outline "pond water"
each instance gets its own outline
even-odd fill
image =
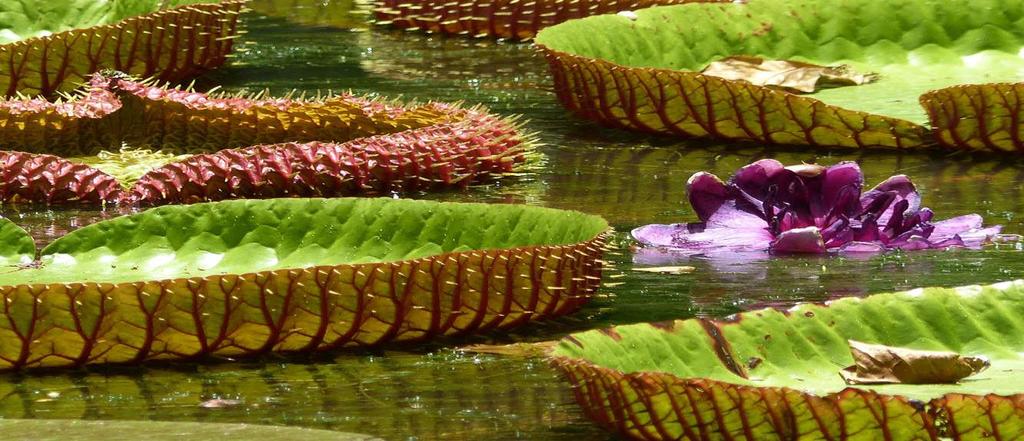
[[[405,194],[400,197],[504,203],[522,203],[585,211],[606,217],[618,231],[610,259],[616,268],[605,273],[606,285],[587,307],[570,317],[506,333],[481,337],[468,342],[548,341],[573,331],[618,324],[703,316],[723,316],[743,310],[925,286],[952,286],[1024,278],[1024,256],[1016,245],[977,251],[931,251],[860,258],[820,257],[745,261],[691,260],[692,274],[670,275],[634,272],[628,230],[644,223],[695,220],[685,200],[685,182],[692,173],[705,169],[724,177],[750,161],[770,157],[789,163],[859,161],[871,185],[895,174],[910,174],[939,219],[974,212],[1016,234],[1024,233],[1024,168],[1009,160],[930,151],[900,153],[766,147],[761,145],[684,142],[608,130],[569,115],[554,99],[544,62],[530,46],[445,38],[377,29],[344,30],[325,25],[348,22],[320,0],[292,0],[245,16],[248,28],[232,64],[197,81],[200,90],[218,86],[229,91],[343,90],[416,100],[456,100],[485,105],[503,115],[522,115],[526,129],[536,133],[545,162],[531,173],[495,184],[439,194]],[[267,359],[256,362],[88,370],[66,374],[5,375],[0,382],[0,418],[148,419],[178,421],[238,422],[301,426],[370,434],[389,440],[475,440],[479,439],[606,440],[610,437],[588,422],[572,400],[570,390],[543,361],[457,353],[442,345],[410,351],[340,354],[303,359]],[[0,213],[28,228],[40,244],[119,212],[2,207]],[[215,409],[199,408],[198,403],[213,398],[240,400],[237,406]]]

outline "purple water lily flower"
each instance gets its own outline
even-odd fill
[[[779,253],[874,252],[895,249],[910,250],[958,247],[978,247],[998,236],[1001,226],[983,228],[981,215],[971,214],[932,223],[933,211],[920,207],[920,197],[910,179],[903,175],[893,176],[867,192],[862,193],[863,175],[856,162],[843,162],[827,167],[807,164],[787,167],[775,160],[766,159],[742,167],[726,184],[710,173],[698,172],[687,181],[689,200],[700,221],[695,223],[645,226],[633,230],[632,236],[644,245],[666,248],[687,254],[755,251]]]

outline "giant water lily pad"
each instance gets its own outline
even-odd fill
[[[33,261],[35,257],[35,245],[33,240],[23,230],[8,219],[0,217],[0,265],[10,265],[27,264]]]
[[[440,186],[463,186],[506,174],[525,161],[528,145],[513,119],[501,118],[480,109],[442,103],[406,105],[346,95],[313,98],[295,97],[270,98],[210,95],[182,89],[166,88],[110,72],[94,75],[88,88],[72,101],[52,102],[41,99],[0,100],[0,148],[12,150],[0,152],[0,202],[21,201],[56,204],[68,202],[146,204],[185,203],[247,197],[330,196],[417,190]]]
[[[17,440],[52,441],[61,441],[71,439],[82,441],[103,441],[122,438],[128,433],[132,434],[131,439],[141,441],[172,441],[184,439],[214,439],[222,441],[243,441],[256,439],[270,441],[376,441],[380,439],[366,435],[292,427],[239,424],[154,421],[115,421],[23,419],[0,419],[0,429],[6,439]]]
[[[701,3],[639,10],[634,16],[601,16],[570,22],[542,31],[536,41],[550,60],[560,101],[577,114],[614,126],[667,134],[751,140],[769,143],[859,147],[917,147],[936,141],[953,148],[1013,151],[1024,148],[1018,122],[1022,59],[1018,54],[1024,38],[1019,22],[1024,19],[1024,4],[1019,1],[873,0],[755,0],[727,4]],[[825,65],[847,65],[857,72],[878,73],[878,80],[864,85],[822,89],[808,96],[698,73],[709,64],[735,54],[778,60],[795,60]]]
[[[589,416],[604,427],[634,439],[747,440],[778,439],[1014,439],[1024,431],[1024,385],[1019,380],[1024,372],[1024,325],[1019,320],[1024,311],[1024,280],[979,287],[919,289],[900,293],[877,295],[864,299],[848,298],[821,305],[803,304],[784,312],[771,309],[744,313],[726,320],[697,319],[655,324],[638,324],[581,333],[565,338],[553,351],[553,360],[574,386],[577,399]],[[957,384],[897,384],[848,387],[838,372],[854,363],[847,339],[902,348],[949,351],[990,358],[992,367]]]
[[[238,0],[124,0],[105,1],[85,0],[9,0],[0,3],[0,66],[0,95],[52,95],[55,91],[72,89],[100,69],[111,68],[168,81],[180,81],[221,65],[225,62],[237,33],[238,16],[245,2]]]
[[[600,256],[608,224],[599,217],[573,212],[525,206],[445,203],[386,199],[277,199],[232,201],[160,208],[91,225],[64,236],[43,249],[36,262],[6,266],[0,273],[0,295],[5,299],[0,326],[0,369],[13,369],[208,357],[252,356],[272,351],[299,352],[416,341],[505,327],[565,314],[578,308],[600,283]],[[4,253],[18,256],[21,247]]]
[[[479,37],[490,37],[523,40],[533,38],[540,29],[573,19],[594,15],[627,11],[659,5],[681,4],[700,0],[533,0],[529,1],[511,0],[470,0],[464,1],[434,0],[376,0],[374,9],[378,23],[403,29],[420,30],[433,33]]]

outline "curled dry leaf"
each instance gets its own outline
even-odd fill
[[[963,356],[954,352],[938,351],[928,351],[869,344],[852,340],[848,340],[855,363],[839,373],[848,384],[885,384],[892,383],[915,384],[932,384],[953,383],[984,370],[990,366],[989,360],[984,357]]]
[[[732,80],[743,80],[756,85],[777,87],[792,92],[812,93],[821,88],[867,84],[878,79],[878,75],[873,73],[864,74],[852,71],[847,65],[825,66],[790,60],[774,60],[751,56],[731,56],[711,63],[700,73]]]

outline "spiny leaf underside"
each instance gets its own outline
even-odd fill
[[[125,193],[115,178],[101,171],[83,164],[76,164],[57,156],[16,152],[0,151],[0,202],[36,202],[48,204],[58,204],[72,202],[99,204],[123,200]]]
[[[359,139],[342,144],[327,143],[285,144],[252,147],[196,156],[150,171],[137,182],[128,197],[130,202],[148,204],[187,203],[238,198],[304,197],[319,196],[323,197],[410,191],[446,186],[467,185],[512,172],[515,165],[523,161],[524,150],[513,126],[503,120],[481,115],[464,121]]]
[[[390,25],[402,29],[414,29],[432,33],[526,40],[532,38],[539,30],[568,20],[595,15],[627,11],[661,5],[681,4],[701,0],[489,0],[485,1],[475,0],[381,0],[376,2],[374,10],[378,24]]]
[[[10,140],[8,147],[35,153],[59,149],[70,153],[93,154],[101,150],[117,150],[121,145],[152,146],[168,151],[193,152],[216,151],[233,146],[246,148],[196,156],[152,170],[124,192],[112,177],[96,169],[52,156],[17,152],[1,152],[0,201],[114,203],[184,203],[240,197],[331,196],[409,191],[439,186],[463,186],[502,175],[527,158],[530,141],[521,136],[514,120],[495,117],[480,109],[437,103],[406,107],[345,95],[312,100],[284,98],[215,97],[195,92],[166,88],[110,76],[96,75],[84,97],[54,104],[41,99],[0,101],[0,137]]]
[[[114,24],[60,32],[44,37],[21,40],[0,46],[0,64],[11,67],[0,72],[0,90],[5,96],[26,95],[52,96],[58,91],[71,89],[88,79],[89,75],[101,69],[114,69],[145,77],[153,77],[164,81],[175,82],[190,78],[224,64],[238,34],[238,17],[244,8],[245,0],[225,0],[216,3],[188,5],[130,18]]]

